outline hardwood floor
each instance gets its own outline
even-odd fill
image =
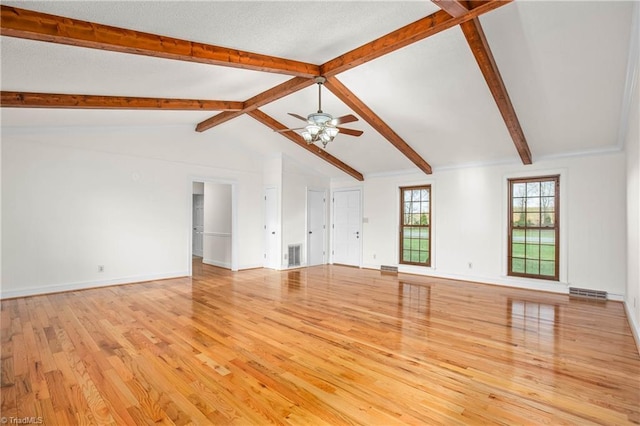
[[[254,270],[235,273],[195,263],[193,279],[178,279],[7,300],[1,303],[2,372],[1,415],[8,424],[28,421],[51,425],[92,424],[333,424],[624,424],[640,422],[640,359],[620,302],[591,302],[560,295],[408,275],[385,275],[375,271],[336,266],[324,266],[285,272]]]

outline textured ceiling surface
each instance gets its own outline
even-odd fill
[[[481,22],[534,159],[615,148],[623,112],[633,2],[587,1],[516,1],[481,16]],[[313,63],[318,65],[439,10],[429,1],[343,1],[339,2],[279,1],[272,2],[170,1],[43,1],[2,1],[6,5],[167,36]],[[514,145],[460,27],[455,27],[339,74],[338,78],[434,168],[520,160]],[[291,78],[283,75],[1,37],[1,88],[10,91],[227,100],[242,101]],[[135,127],[184,126],[184,132],[194,132],[195,125],[216,112],[69,110],[2,108],[2,127],[8,129],[27,127]],[[344,126],[365,131],[359,139],[340,134],[328,147],[328,152],[366,175],[416,169],[413,164],[363,120]],[[334,178],[345,175],[249,117],[241,117],[204,132],[206,139],[218,142],[243,140],[242,147],[263,155],[279,151]],[[312,86],[264,106],[262,110],[287,126],[296,127],[302,123],[286,114],[291,111],[304,116],[317,110],[317,88]],[[323,110],[337,116],[354,113],[328,90],[323,90]]]

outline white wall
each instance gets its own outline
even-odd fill
[[[288,254],[288,245],[302,244],[301,262],[302,266],[306,265],[307,261],[307,189],[328,190],[330,186],[330,181],[328,178],[311,173],[298,166],[295,161],[285,156],[283,159],[282,208],[282,226],[283,268],[288,267],[288,259],[284,256]]]
[[[433,218],[432,268],[400,266],[401,271],[524,287],[566,292],[568,285],[585,288],[604,290],[621,299],[625,291],[626,260],[625,191],[625,157],[623,153],[607,154],[550,160],[536,160],[533,166],[505,165],[436,170],[432,176],[418,173],[380,177],[368,177],[361,185],[363,189],[363,218],[367,219],[363,225],[363,266],[377,269],[382,265],[398,265],[399,187],[418,184],[432,184]],[[561,173],[561,283],[511,277],[506,277],[507,178],[519,176],[546,175]],[[354,186],[352,182],[332,182],[332,189]]]
[[[231,185],[227,184],[207,183],[204,183],[204,227],[203,250],[203,263],[209,264],[225,268],[231,268],[231,248],[232,226],[232,196]]]
[[[255,208],[262,196],[261,160],[245,152],[228,150],[225,145],[203,144],[202,135],[179,128],[113,129],[109,128],[2,130],[2,297],[16,296],[119,283],[187,275],[190,263],[191,205],[193,176],[209,180],[221,179],[237,182],[238,240],[243,245],[238,252],[238,265],[240,269],[258,266],[262,264],[262,211]],[[104,272],[98,272],[98,265],[104,265]]]

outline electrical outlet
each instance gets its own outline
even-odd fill
[[[376,254],[373,254],[373,258],[375,261],[376,257]]]
[[[468,262],[468,269],[472,269],[473,267],[473,266],[472,262]]]
[[[98,272],[102,273],[103,271],[104,273],[104,265],[98,265]]]

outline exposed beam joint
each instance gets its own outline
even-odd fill
[[[348,106],[400,151],[421,170],[428,174],[432,174],[432,169],[430,165],[377,115],[368,107],[354,94],[335,77],[328,77],[324,85],[337,97]]]
[[[287,81],[255,96],[249,99],[243,103],[243,110],[232,112],[223,112],[203,121],[196,126],[196,131],[202,132],[220,124],[261,107],[269,103],[307,87],[315,84],[314,80],[301,77],[295,77]]]
[[[467,2],[455,0],[430,0],[435,4],[443,10],[453,17],[459,17],[463,16],[469,12],[469,7],[463,4]]]
[[[284,74],[310,78],[319,75],[319,67],[313,64],[217,46],[205,44],[110,26],[22,9],[1,4],[0,35],[61,44],[169,59]]]
[[[331,60],[320,66],[321,75],[328,77],[333,76],[367,62],[450,28],[507,4],[513,0],[491,0],[477,4],[465,15],[458,17],[453,17],[446,12],[441,10],[392,32]]]
[[[462,30],[493,96],[523,163],[523,164],[532,164],[532,156],[523,131],[491,51],[478,18],[462,23],[461,26]]]
[[[293,131],[289,131],[280,133],[296,144],[322,159],[330,164],[346,173],[359,181],[365,180],[362,174],[330,154],[325,150],[314,144],[307,144],[305,140],[300,135]],[[287,129],[287,127],[265,113],[258,109],[254,109],[246,113],[273,130],[278,131]]]
[[[8,107],[15,108],[51,108],[74,109],[116,109],[139,110],[186,110],[237,111],[243,109],[243,103],[234,101],[184,99],[154,98],[86,95],[18,92],[11,91],[1,91],[0,106],[4,108]]]

